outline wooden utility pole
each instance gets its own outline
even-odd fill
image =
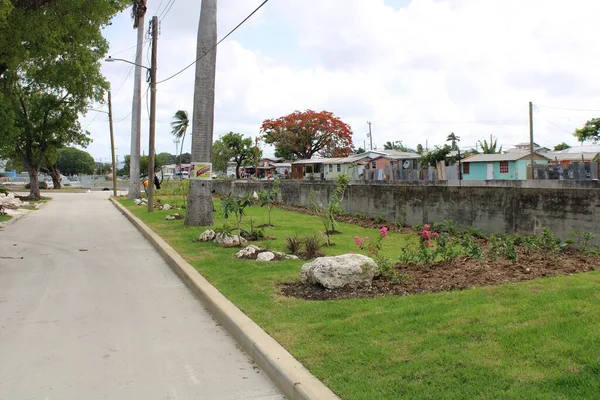
[[[149,147],[148,170],[148,212],[153,212],[154,185],[155,147],[156,115],[156,87],[157,81],[156,77],[157,65],[157,50],[158,28],[158,17],[154,16],[151,21],[152,47],[150,74],[151,84],[150,119]]]
[[[113,123],[112,110],[112,106],[111,91],[108,91],[108,107],[109,113],[108,111],[110,130],[111,149],[112,157],[112,169],[113,191],[113,195],[117,198],[117,170],[114,139]]]
[[[368,126],[369,124],[369,133],[368,135],[370,139],[370,150],[373,150],[372,132],[372,122],[368,121],[367,122]]]
[[[529,115],[530,137],[530,151],[531,173],[531,179],[535,179],[534,166],[534,149],[533,128],[533,103],[529,101]]]

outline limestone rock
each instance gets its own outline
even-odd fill
[[[197,241],[200,242],[210,242],[215,240],[216,234],[214,230],[207,230],[201,234]]]
[[[235,255],[236,258],[241,258],[239,259],[246,258],[244,259],[252,258],[260,249],[259,247],[252,245],[250,245],[245,248],[241,250],[237,253]]]
[[[377,264],[369,257],[359,254],[347,254],[333,257],[320,257],[311,262],[304,264],[301,270],[301,279],[304,284],[319,284],[328,289],[335,289],[348,286],[357,287],[370,287],[373,279],[377,271]]]
[[[299,260],[299,257],[295,255],[287,254],[289,255],[285,255],[285,257],[286,259]]]
[[[224,247],[231,247],[244,246],[247,244],[247,240],[237,235],[216,235],[214,239],[214,241]]]
[[[180,215],[181,214],[176,213],[171,215],[170,215],[165,218],[167,220],[180,220],[184,218]]]
[[[259,253],[256,260],[259,261],[264,262],[268,262],[273,261],[276,257],[276,255],[272,252],[263,252]]]
[[[162,208],[162,209],[167,211],[172,209],[172,207],[168,204],[164,204]]]

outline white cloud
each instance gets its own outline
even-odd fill
[[[568,108],[600,109],[600,76],[596,71],[600,61],[600,43],[594,22],[585,22],[586,16],[599,15],[600,3],[583,0],[562,1],[556,0],[413,0],[406,8],[387,7],[382,0],[332,0],[308,3],[302,0],[280,0],[271,2],[218,49],[218,59],[215,137],[230,130],[255,135],[264,119],[277,117],[299,109],[328,109],[352,125],[357,146],[362,144],[368,128],[366,120],[372,121],[375,142],[380,145],[389,140],[401,140],[414,147],[417,143],[442,144],[450,131],[455,131],[465,147],[494,133],[502,144],[509,145],[528,139],[527,104],[556,105]],[[169,76],[195,59],[195,44],[200,2],[178,0],[162,24],[159,45],[159,80]],[[158,87],[157,151],[174,151],[168,124],[176,109],[192,110],[194,67]],[[546,145],[576,141],[569,133],[596,113],[541,108],[535,113],[536,142]],[[219,37],[223,35],[262,1],[220,0]],[[136,40],[128,15],[121,15],[107,32],[114,52],[132,46]],[[96,140],[90,149],[96,157],[108,157],[108,131],[101,116],[90,126]],[[129,78],[115,97],[115,115],[118,120],[130,111],[132,86]],[[127,70],[127,65],[114,63],[103,68],[115,88]],[[129,118],[118,125],[119,154],[128,154]],[[133,60],[134,48],[120,56]],[[143,146],[147,148],[147,124],[145,120]],[[95,113],[90,113],[83,126],[90,121]]]

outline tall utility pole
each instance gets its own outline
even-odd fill
[[[372,122],[368,121],[367,120],[367,124],[369,125],[369,133],[368,135],[370,139],[370,150],[373,150],[372,131],[372,126],[371,128]]]
[[[113,191],[113,195],[117,198],[117,171],[114,140],[113,122],[112,111],[112,106],[111,91],[108,91],[108,108],[109,112],[108,114],[109,118],[110,132],[111,147],[112,159],[112,171]]]
[[[531,161],[530,159],[531,165],[531,179],[535,179],[534,168],[534,149],[533,128],[533,103],[529,101],[529,115],[530,137],[530,155]]]
[[[137,14],[134,17],[134,28],[137,28],[137,47],[135,63],[134,84],[134,90],[132,104],[131,139],[130,158],[129,185],[128,190],[128,200],[136,199],[141,197],[140,178],[141,127],[141,118],[142,108],[141,99],[143,51],[144,35],[144,24],[145,4],[141,4]]]
[[[153,212],[154,183],[155,147],[156,114],[156,86],[157,82],[156,78],[157,64],[157,50],[158,28],[158,16],[153,16],[150,26],[152,37],[152,51],[150,72],[151,86],[150,113],[149,151],[148,164],[148,212]]]

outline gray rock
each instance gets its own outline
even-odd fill
[[[162,208],[162,209],[167,211],[172,209],[172,207],[168,204],[164,204]]]
[[[200,237],[198,239],[199,242],[207,242],[214,241],[216,236],[216,234],[214,230],[206,230],[206,231],[202,233]]]
[[[341,256],[329,257],[320,257],[311,262],[304,264],[301,270],[301,279],[304,284],[319,284],[328,289],[335,289],[348,286],[357,287],[370,287],[373,279],[377,271],[377,264],[369,257],[359,254],[346,254]]]
[[[176,213],[175,214],[167,216],[165,219],[168,220],[180,220],[184,218],[180,215],[181,214]]]
[[[285,255],[285,257],[286,259],[299,260],[299,257],[295,255]]]
[[[276,257],[276,255],[272,252],[261,252],[263,253],[259,253],[257,257],[257,261],[265,262],[269,262],[274,260]]]

